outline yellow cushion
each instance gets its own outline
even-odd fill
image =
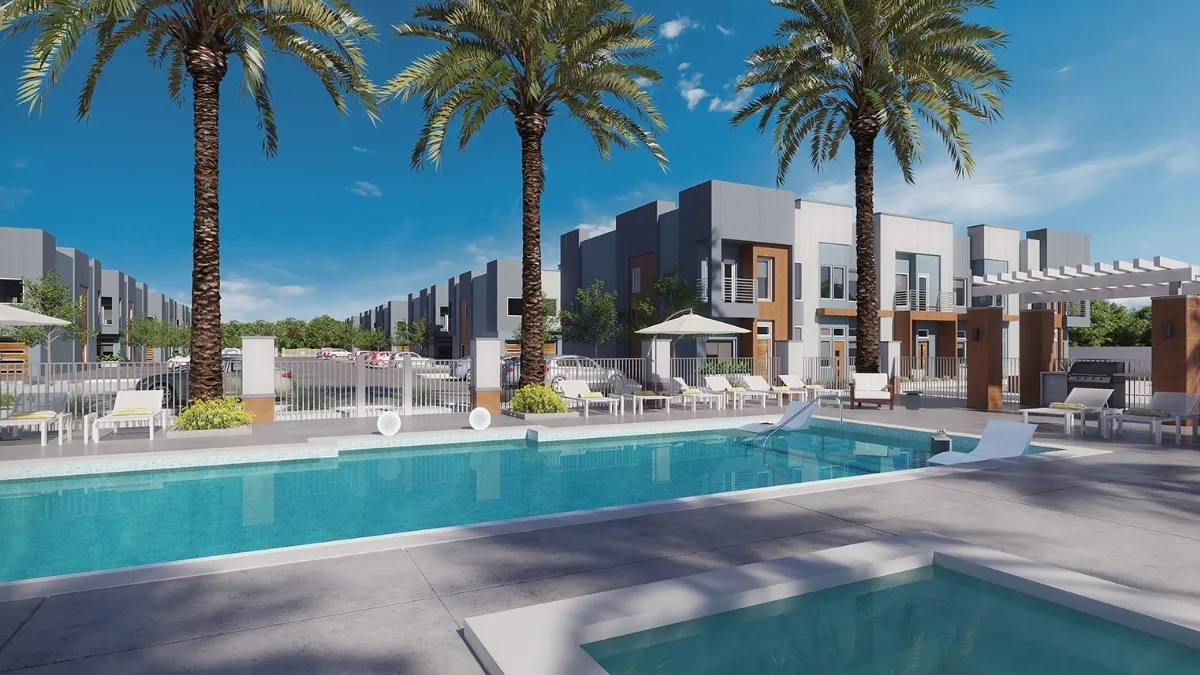
[[[1055,402],[1056,403],[1051,403],[1049,407],[1053,409],[1075,411],[1081,411],[1086,409],[1086,406],[1079,404]]]
[[[603,398],[603,394],[599,392],[586,392],[581,394],[580,398],[587,399],[594,399]]]
[[[128,409],[113,410],[112,415],[117,416],[147,416],[153,413],[149,408],[130,408]]]
[[[739,393],[744,392],[746,391],[744,387],[733,387],[730,389],[734,392],[738,392]]]
[[[823,389],[823,385],[818,385],[808,384],[810,385],[805,385],[805,388],[808,389],[815,390],[819,390]]]
[[[682,392],[683,394],[692,395],[702,393],[698,388],[685,388]]]
[[[1154,417],[1166,417],[1167,413],[1163,411],[1154,409],[1132,409],[1128,411],[1128,413],[1135,416]]]
[[[648,391],[639,391],[634,393],[635,396],[639,396],[643,397],[650,396],[655,396],[654,392]]]
[[[36,411],[38,412],[21,413],[17,413],[10,416],[6,419],[15,420],[39,420],[52,419],[57,417],[57,413],[50,411]]]
[[[776,386],[772,389],[777,392],[787,392],[791,390],[787,387],[783,386]]]

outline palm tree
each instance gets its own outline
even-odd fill
[[[665,128],[660,116],[641,84],[658,83],[662,75],[637,60],[651,56],[654,44],[649,34],[652,17],[634,14],[624,0],[443,0],[415,7],[413,22],[394,26],[397,36],[433,39],[442,43],[440,50],[417,59],[383,87],[385,94],[403,101],[421,95],[426,119],[411,155],[414,170],[427,161],[439,164],[450,123],[461,117],[457,144],[462,151],[493,111],[505,109],[512,114],[521,143],[522,197],[522,293],[521,386],[544,381],[542,336],[540,206],[544,186],[543,141],[550,116],[563,110],[586,127],[605,161],[613,148],[646,147],[665,170],[667,159],[653,132]],[[620,103],[633,111],[634,118],[614,106]]]
[[[78,116],[82,121],[90,116],[94,92],[106,65],[123,45],[144,40],[146,54],[155,65],[166,64],[168,93],[172,101],[182,106],[185,74],[192,79],[194,131],[194,218],[191,356],[189,389],[192,400],[222,397],[218,185],[219,123],[220,86],[233,55],[242,65],[243,89],[253,98],[264,137],[263,150],[269,157],[277,154],[278,136],[265,65],[266,50],[293,55],[317,75],[339,112],[347,112],[346,95],[358,98],[373,118],[378,107],[374,87],[364,76],[366,65],[358,44],[374,35],[372,27],[344,0],[33,0],[9,0],[0,4],[0,30],[5,37],[31,30],[35,35],[20,79],[18,100],[40,111],[48,90],[57,85],[73,54],[87,36],[95,37],[95,56],[78,98]]]
[[[969,176],[975,169],[963,117],[992,122],[1000,117],[1000,96],[1009,88],[1010,76],[998,66],[993,52],[1007,44],[1005,31],[968,21],[964,15],[973,8],[993,8],[993,0],[771,0],[774,4],[795,14],[780,23],[775,34],[783,42],[756,49],[749,59],[748,72],[737,82],[739,91],[766,84],[767,88],[732,117],[734,127],[759,114],[758,131],[763,133],[774,118],[773,144],[778,154],[777,184],[782,185],[793,160],[807,137],[809,160],[818,171],[834,158],[848,132],[854,145],[858,288],[857,317],[858,335],[856,368],[861,372],[879,372],[879,332],[873,196],[876,139],[881,132],[892,149],[907,183],[914,182],[913,166],[921,157],[920,125],[923,121],[940,137],[960,177]]]

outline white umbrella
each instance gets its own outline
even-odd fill
[[[689,313],[637,331],[637,334],[650,335],[720,335],[749,333],[750,331],[744,328],[698,315]]]
[[[68,326],[70,322],[19,308],[9,304],[0,304],[0,326]]]

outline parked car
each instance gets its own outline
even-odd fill
[[[184,407],[188,399],[188,379],[190,364],[165,372],[147,376],[140,379],[135,383],[134,390],[164,390],[164,405],[176,409]],[[222,370],[226,389],[240,392],[242,381],[242,360],[240,356],[222,357]],[[279,397],[289,395],[293,388],[293,372],[277,366],[275,370],[275,396]]]
[[[179,355],[171,358],[167,361],[168,367],[174,369],[186,367],[190,364],[190,355]]]
[[[590,358],[578,356],[561,356],[553,355],[545,357],[546,380],[555,391],[561,392],[561,383],[565,380],[581,380],[587,383],[592,390],[596,391],[609,392],[617,382],[624,378],[624,374],[617,370],[606,368]]]
[[[317,352],[316,358],[321,359],[350,359],[352,355],[350,352],[344,349],[336,348],[324,348]]]
[[[370,350],[358,350],[354,352],[354,359],[368,359],[372,353]]]
[[[466,380],[470,379],[471,375],[472,359],[469,357],[465,357],[450,362],[450,378],[458,380]]]
[[[366,365],[369,367],[382,368],[387,368],[391,363],[393,356],[391,352],[381,351],[371,353],[369,357],[367,357]]]
[[[413,352],[401,351],[403,352],[395,352],[392,356],[392,365],[395,367],[403,367],[404,359],[405,355],[411,355],[411,359],[414,367],[426,369],[431,368],[435,365],[434,360],[427,357],[421,356]]]
[[[229,347],[231,348],[223,348],[221,351],[221,356],[223,357],[242,356],[242,350],[239,348]]]
[[[502,362],[502,383],[507,386],[515,386],[519,384],[520,376],[520,356],[515,354],[503,357]],[[543,373],[549,375],[549,367],[544,364]]]

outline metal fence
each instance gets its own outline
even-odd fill
[[[787,370],[789,375],[800,377],[807,385],[818,385],[828,390],[843,391],[848,390],[855,368],[853,359],[837,359],[830,357],[803,357],[790,360]]]
[[[1152,362],[1147,359],[1126,359],[1122,360],[1108,359],[1073,359],[1067,358],[1057,360],[1053,366],[1054,370],[1065,372],[1069,371],[1072,365],[1079,361],[1092,361],[1115,362],[1123,364],[1125,383],[1125,408],[1148,408],[1153,395],[1152,372]]]
[[[967,396],[967,365],[965,359],[954,357],[910,357],[895,357],[892,363],[893,373],[897,382],[897,393],[920,392],[925,397],[965,400]],[[1002,399],[1005,404],[1018,404],[1020,397],[1020,368],[1019,357],[1002,359]]]
[[[460,366],[456,371],[453,361],[418,359],[407,361],[400,359],[369,364],[364,359],[352,360],[281,359],[276,361],[277,371],[290,372],[291,389],[276,392],[276,421],[323,419],[376,416],[388,410],[404,415],[441,414],[470,411],[469,370]]]
[[[675,358],[671,359],[670,376],[683,379],[688,386],[701,387],[705,385],[704,377],[708,375],[724,375],[735,385],[740,384],[742,375],[757,375],[766,379],[769,384],[774,385],[780,370],[781,357],[749,357],[721,358],[703,357],[701,358]]]
[[[569,355],[549,357],[545,365],[545,382],[558,391],[564,380],[577,380],[585,382],[591,390],[607,394],[624,390],[635,390],[655,387],[646,358],[597,358]],[[507,404],[516,392],[520,377],[519,359],[510,357],[503,359],[501,367],[502,403]]]

